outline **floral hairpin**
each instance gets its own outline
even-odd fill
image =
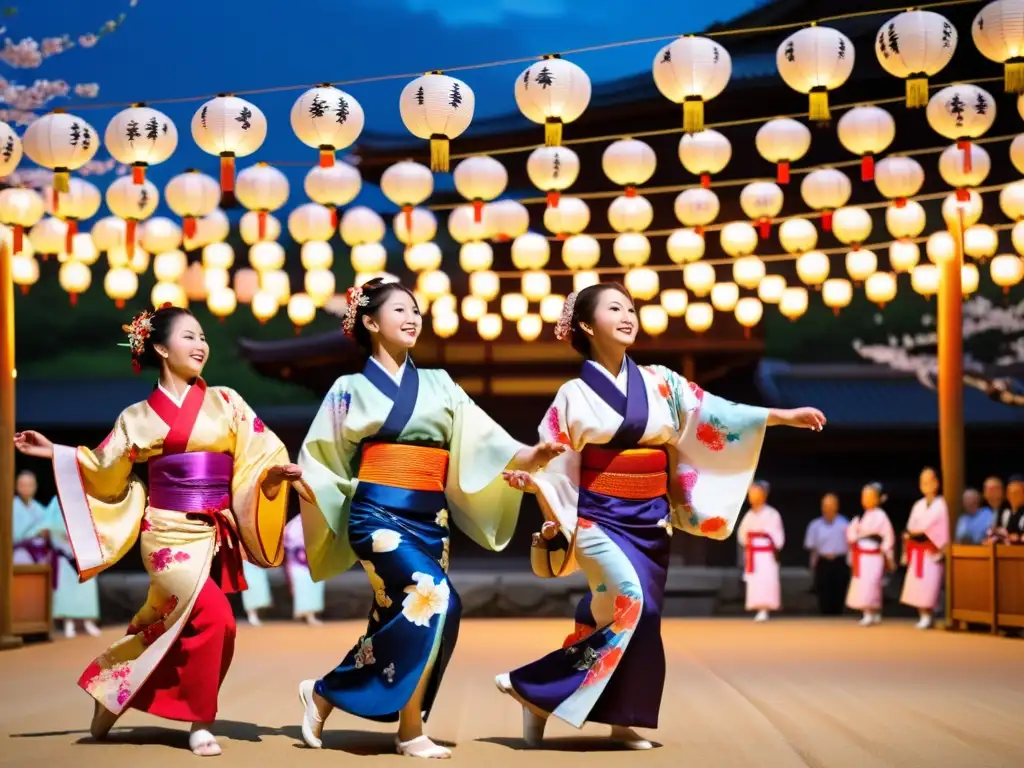
[[[346,294],[347,306],[347,310],[342,322],[342,330],[346,336],[352,337],[354,333],[357,313],[359,308],[368,306],[370,297],[366,296],[361,286],[354,286],[349,288]]]
[[[153,313],[145,309],[135,317],[130,324],[122,325],[122,329],[128,336],[128,346],[131,350],[133,371],[138,374],[141,370],[141,364],[140,360],[145,348],[145,342],[152,332],[152,323]]]
[[[575,303],[578,295],[576,292],[571,292],[565,300],[560,317],[555,326],[554,332],[557,340],[564,341],[570,337],[572,328],[572,321]]]

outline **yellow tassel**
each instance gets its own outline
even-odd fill
[[[818,122],[820,123],[829,122],[831,118],[828,97],[828,91],[823,87],[816,87],[809,92],[809,119],[813,122]]]
[[[561,118],[554,118],[548,117],[545,122],[545,142],[546,146],[553,147],[561,146],[562,142],[563,124]]]
[[[430,140],[430,164],[432,172],[438,172],[447,173],[449,170],[449,141],[447,137],[443,135],[433,135]]]
[[[683,103],[683,127],[684,133],[689,134],[700,132],[704,129],[704,101],[699,97],[687,97]]]
[[[69,172],[65,169],[56,169],[54,175],[53,186],[54,190],[60,193],[67,193],[70,191],[69,182]]]
[[[1005,64],[1005,91],[1011,93],[1020,93],[1024,92],[1024,58],[1015,57],[1009,60]]]
[[[906,108],[922,108],[927,106],[929,99],[929,90],[927,77],[918,75],[910,76],[906,81]]]

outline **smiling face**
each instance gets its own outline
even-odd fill
[[[414,347],[422,329],[422,318],[417,302],[405,290],[397,289],[390,291],[374,315],[363,315],[364,325],[377,342],[389,348],[408,350]]]
[[[919,480],[919,489],[924,496],[937,496],[939,489],[939,480],[933,469],[925,469],[921,474]]]
[[[209,356],[209,346],[198,320],[190,314],[183,314],[176,317],[173,321],[165,344],[154,345],[157,352],[163,359],[169,370],[175,375],[187,380],[200,376]]]
[[[861,501],[862,506],[865,511],[877,508],[880,504],[880,500],[878,490],[873,486],[869,485],[862,488]]]
[[[595,347],[612,349],[616,347],[625,348],[630,346],[635,342],[639,326],[636,310],[631,299],[616,288],[609,287],[601,291],[596,304],[592,322],[580,322],[581,329],[590,336],[591,342]]]

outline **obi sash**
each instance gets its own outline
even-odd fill
[[[446,449],[408,444],[383,442],[368,442],[362,446],[358,475],[359,483],[356,490],[356,497],[387,507],[420,511],[435,511],[445,506],[445,490],[449,461],[449,453]]]
[[[598,369],[594,363],[588,361],[583,366],[580,379],[591,389],[610,407],[624,419],[607,446],[622,449],[635,448],[642,439],[647,427],[649,412],[646,387],[640,370],[628,355],[624,360],[627,371],[627,390],[624,395],[612,380]]]
[[[230,454],[207,452],[189,452],[165,454],[149,460],[149,504],[155,508],[180,512],[195,518],[202,518],[216,529],[217,547],[214,569],[218,582],[226,593],[247,589],[242,569],[242,554],[237,535],[220,512],[231,508],[231,485],[235,460]]]
[[[859,578],[860,574],[860,558],[862,555],[875,556],[883,555],[878,537],[870,536],[872,537],[864,537],[854,542],[851,551],[851,555],[852,573],[854,578]]]
[[[906,543],[906,550],[909,566],[914,569],[915,578],[923,578],[924,564],[926,556],[932,556],[938,553],[938,549],[931,540],[922,534],[916,534],[910,536]]]
[[[588,491],[618,498],[634,500],[646,500],[665,496],[668,490],[667,457],[663,449],[634,448],[619,450],[593,445],[586,445],[581,456],[580,487]]]
[[[757,532],[751,532],[745,547],[745,572],[748,574],[754,573],[755,557],[756,553],[770,553],[775,554],[776,550],[773,540],[768,534]]]

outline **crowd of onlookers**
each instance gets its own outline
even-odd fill
[[[980,494],[974,487],[964,491],[961,515],[958,520],[953,542],[961,544],[980,544],[993,542],[1018,545],[1024,543],[1024,476],[1014,475],[1004,484],[1001,478],[993,476],[986,479]]]

